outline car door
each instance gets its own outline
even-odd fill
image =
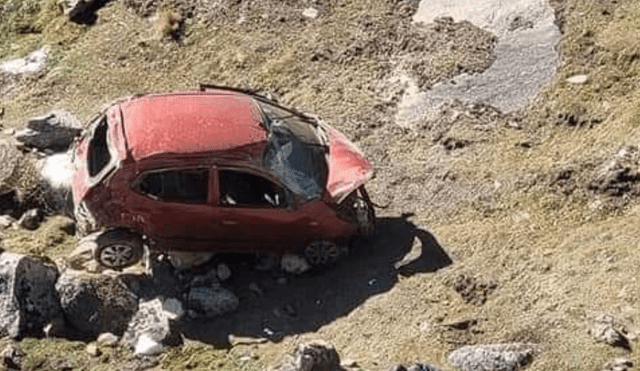
[[[309,229],[314,227],[311,219],[294,207],[292,195],[281,185],[261,174],[247,169],[231,168],[221,168],[217,170],[218,198],[218,205],[220,212],[221,228],[229,241],[238,241],[245,245],[264,243],[298,243],[308,238]]]
[[[144,172],[137,177],[132,186],[132,191],[127,200],[133,218],[142,223],[146,234],[155,239],[184,240],[209,240],[217,238],[218,228],[217,221],[219,217],[215,205],[216,199],[211,191],[212,177],[212,170],[207,168],[173,168],[171,169],[160,169]]]

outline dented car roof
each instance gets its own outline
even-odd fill
[[[266,141],[268,133],[262,121],[259,109],[251,97],[225,92],[226,93],[194,94],[155,94],[134,98],[121,104],[124,130],[128,148],[133,159],[137,161],[162,153],[190,154],[228,150]]]

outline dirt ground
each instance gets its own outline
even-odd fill
[[[461,345],[519,341],[542,345],[528,370],[601,370],[606,363],[620,356],[639,364],[636,335],[640,333],[640,313],[638,307],[640,265],[639,142],[640,136],[640,5],[634,0],[552,0],[563,35],[557,48],[562,58],[554,78],[527,108],[507,114],[488,106],[448,102],[438,114],[409,129],[394,123],[397,106],[406,87],[394,77],[401,71],[415,79],[422,90],[463,72],[480,73],[491,65],[495,36],[469,23],[445,20],[419,27],[410,23],[419,3],[399,0],[302,1],[204,0],[111,1],[103,6],[89,25],[67,22],[55,0],[12,0],[13,10],[0,11],[0,59],[22,57],[45,43],[53,48],[46,72],[35,77],[0,80],[1,127],[22,127],[26,119],[60,106],[86,120],[115,98],[132,93],[195,89],[200,81],[273,92],[282,102],[319,115],[354,140],[372,162],[377,174],[367,187],[374,201],[382,206],[378,231],[336,266],[277,283],[278,275],[253,271],[245,260],[224,256],[233,271],[230,287],[240,296],[240,310],[209,322],[186,323],[182,331],[193,341],[147,364],[122,350],[109,350],[99,359],[92,359],[78,342],[27,339],[22,342],[28,370],[111,369],[261,369],[273,364],[296,344],[315,338],[334,343],[342,358],[355,360],[362,370],[386,370],[392,364],[420,361],[452,371],[446,357]],[[60,234],[53,218],[36,232],[4,231],[4,249],[35,253],[57,259],[73,249],[72,239]],[[624,325],[631,339],[631,352],[596,342],[588,333],[589,324],[600,313],[611,313]],[[257,339],[270,333],[274,341],[228,344],[229,335]],[[315,20],[301,15],[311,5],[319,11]],[[577,85],[566,80],[574,75],[587,75],[587,81]],[[259,282],[263,296],[247,288],[251,282]],[[2,10],[10,1],[0,0]]]

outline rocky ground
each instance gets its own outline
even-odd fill
[[[515,34],[535,31],[543,11],[511,19],[506,30],[465,13],[414,23],[425,11],[421,2],[396,0],[310,1],[122,0],[83,5],[43,0],[0,0],[0,124],[4,130],[0,153],[0,205],[2,246],[0,276],[10,277],[0,296],[2,332],[2,361],[7,369],[48,370],[314,369],[339,367],[350,370],[518,370],[630,370],[638,365],[639,226],[640,52],[640,6],[636,1],[554,0],[549,2],[558,32],[556,69],[522,103],[520,90],[513,104],[471,99],[450,86],[484,79],[499,66],[504,45],[519,45]],[[13,140],[30,138],[22,129],[53,111],[71,113],[82,124],[115,98],[136,92],[193,90],[201,82],[245,87],[274,94],[281,102],[320,115],[357,143],[377,170],[367,189],[382,208],[377,232],[334,266],[294,276],[277,268],[259,271],[254,257],[218,255],[200,268],[180,271],[164,263],[152,278],[137,266],[124,273],[99,272],[85,258],[73,229],[73,220],[54,214],[65,199],[46,199],[51,187],[65,187],[52,180],[43,190],[39,164],[58,149],[16,144]],[[419,111],[431,92],[456,92],[429,111]],[[27,272],[35,272],[48,289],[32,290]],[[520,65],[514,62],[507,72],[517,77]],[[417,102],[417,116],[402,115]],[[86,315],[88,305],[104,322]],[[537,2],[513,1],[533,7]]]

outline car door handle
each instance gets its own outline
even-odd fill
[[[223,220],[222,223],[224,225],[235,225],[240,224],[237,221],[233,220]]]

